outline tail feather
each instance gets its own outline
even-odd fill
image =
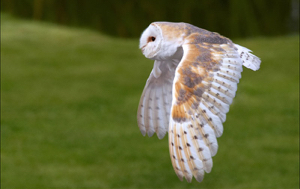
[[[254,71],[258,70],[260,67],[261,62],[260,58],[259,58],[251,53],[252,51],[246,48],[239,45],[235,44],[235,46],[237,49],[241,59],[243,60],[243,65],[248,68]]]

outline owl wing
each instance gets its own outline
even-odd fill
[[[212,158],[217,152],[218,148],[217,137],[221,136],[223,132],[223,127],[222,123],[226,120],[226,114],[229,110],[229,106],[235,96],[237,85],[241,76],[243,61],[244,58],[249,68],[251,63],[240,55],[238,51],[245,51],[255,58],[252,59],[260,62],[258,58],[251,54],[247,50],[233,44],[229,39],[217,40],[213,43],[198,40],[196,35],[191,42],[182,45],[184,53],[183,57],[176,70],[173,85],[173,92],[169,132],[169,147],[172,164],[176,173],[181,181],[184,176],[188,182],[191,182],[193,175],[197,181],[201,182],[204,176],[204,172],[209,173],[213,165]],[[256,64],[254,67],[258,69]]]
[[[180,61],[171,60],[165,61],[158,61],[156,60],[152,71],[147,81],[142,94],[139,104],[137,115],[138,125],[142,134],[144,135],[152,136],[156,132],[159,139],[162,139],[168,130],[170,113],[172,100],[172,85],[174,77],[176,67]]]

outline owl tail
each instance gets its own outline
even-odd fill
[[[250,53],[252,51],[248,49],[239,45],[235,44],[236,49],[237,47],[238,52],[240,55],[240,57],[243,61],[243,65],[248,68],[254,71],[258,70],[260,67],[261,62],[260,58],[259,58],[256,56]]]

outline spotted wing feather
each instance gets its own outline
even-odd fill
[[[148,79],[143,91],[140,101],[137,115],[138,125],[142,134],[144,135],[152,136],[156,131],[158,138],[162,139],[168,130],[170,113],[172,98],[172,85],[174,77],[176,67],[179,62],[169,61],[155,61],[153,69]]]
[[[186,43],[182,45],[184,53],[183,57],[176,70],[173,85],[173,95],[170,122],[169,131],[169,137],[170,153],[172,164],[177,175],[181,180],[184,176],[188,182],[191,182],[193,175],[197,181],[201,182],[204,176],[204,172],[210,173],[213,164],[212,158],[217,152],[218,148],[217,137],[221,136],[223,132],[223,127],[222,123],[226,120],[226,114],[229,110],[229,105],[231,104],[237,89],[237,84],[241,78],[242,66],[242,60],[233,43],[228,39],[224,38],[218,41],[201,42],[197,36],[193,36],[190,40],[186,39]]]
[[[248,68],[254,71],[258,70],[260,68],[261,60],[256,56],[251,53],[251,50],[248,49],[239,45],[235,44],[235,46],[237,49],[239,55],[243,62],[243,65]]]

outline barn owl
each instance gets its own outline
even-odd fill
[[[255,71],[259,69],[261,61],[246,48],[233,43],[231,40],[216,33],[205,30],[186,23],[156,22],[150,24],[148,28],[141,35],[139,47],[145,57],[154,60],[154,66],[144,88],[139,104],[137,116],[139,128],[144,137],[147,133],[149,137],[156,133],[159,139],[163,138],[168,130],[169,136],[169,151],[172,164],[175,172],[181,181],[185,178],[190,183],[193,177],[199,182],[203,181],[204,173],[209,173],[213,167],[212,157],[216,155],[218,148],[217,137],[221,136],[223,132],[223,127],[222,123],[226,120],[226,114],[229,110],[229,106],[235,96],[238,81],[241,77],[242,65]]]

